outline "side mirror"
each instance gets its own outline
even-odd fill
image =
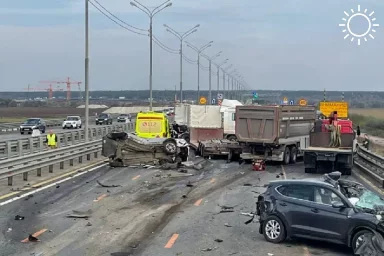
[[[333,202],[332,205],[333,208],[345,208],[345,204],[341,202]]]

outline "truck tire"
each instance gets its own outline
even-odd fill
[[[230,141],[236,141],[237,139],[235,135],[230,135],[226,138]]]
[[[283,163],[285,165],[289,164],[290,160],[290,154],[291,156],[290,148],[288,147],[286,147],[284,152],[284,156]]]
[[[297,148],[294,146],[293,146],[290,151],[290,162],[291,164],[295,164],[297,160]]]

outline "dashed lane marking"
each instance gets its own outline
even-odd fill
[[[134,180],[135,180],[139,178],[140,177],[142,176],[140,175],[138,175],[133,178],[131,179]]]
[[[173,247],[174,244],[179,236],[179,234],[175,234],[177,233],[173,234],[172,236],[167,243],[164,248],[168,248],[168,249]]]
[[[39,231],[38,231],[33,234],[32,235],[32,236],[37,237],[41,235],[42,234],[47,231],[47,229],[43,229]],[[25,243],[29,242],[28,236],[27,238],[26,238],[20,242]]]
[[[101,200],[107,196],[106,194],[102,194],[101,196],[97,197],[98,198],[92,201],[97,202]]]
[[[281,167],[284,179],[287,179],[287,177],[284,166],[282,164]]]
[[[210,181],[210,183],[215,183],[216,179],[214,178],[213,177]]]
[[[196,201],[194,205],[197,206],[199,206],[201,203],[203,199],[200,199]]]
[[[0,203],[0,206],[3,206],[12,202],[28,196],[36,193],[51,187],[56,186],[56,185],[75,178],[98,169],[107,165],[107,163],[100,165],[85,171],[78,173],[74,175],[50,184],[36,189],[21,195],[17,197],[12,198],[6,201]]]

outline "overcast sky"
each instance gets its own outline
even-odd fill
[[[185,40],[200,47],[213,39],[213,45],[203,52],[211,56],[223,51],[217,62],[229,58],[228,64],[232,64],[244,77],[249,89],[304,90],[384,90],[383,76],[384,44],[384,0],[273,0],[269,1],[251,0],[172,0],[172,6],[155,15],[153,33],[161,42],[171,49],[179,50],[180,41],[163,27],[164,23],[179,32],[184,32],[200,23],[198,31]],[[0,91],[20,91],[29,86],[42,88],[48,85],[37,83],[42,80],[64,81],[69,76],[72,80],[84,81],[84,0],[0,0]],[[101,14],[90,4],[90,90],[115,90],[148,89],[149,71],[149,36],[135,34],[120,27]],[[167,52],[153,44],[153,89],[174,90],[175,86],[179,87],[179,55]],[[360,47],[356,38],[351,42],[351,35],[344,41],[344,28],[339,26],[345,16],[344,11],[352,15],[352,8],[356,14],[361,3],[361,12],[368,8],[367,15],[375,12],[369,19],[377,18],[373,22],[381,25],[368,33],[366,42],[362,39]],[[145,30],[149,28],[149,18],[142,12],[129,4],[129,0],[96,0],[120,19],[133,26]],[[183,84],[185,89],[197,89],[197,65],[183,61]],[[353,17],[349,27],[354,34],[363,34],[368,28],[368,22],[362,15]],[[200,89],[208,89],[208,71],[200,70]],[[195,62],[198,55],[184,44],[184,55]],[[143,0],[139,2],[150,7],[155,7],[166,0]],[[212,87],[217,88],[217,77],[212,74]],[[202,66],[208,67],[208,61],[201,59]],[[134,30],[147,35],[147,31]],[[368,36],[370,32],[375,39]],[[214,73],[217,68],[212,65]]]

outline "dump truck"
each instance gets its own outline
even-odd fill
[[[314,126],[310,133],[310,143],[308,148],[304,149],[304,155],[305,173],[315,173],[318,171],[324,171],[328,172],[339,171],[344,175],[351,175],[353,164],[353,155],[357,144],[355,132],[353,128],[353,124],[351,120],[346,120],[338,119],[337,111],[333,111],[330,115],[328,119],[319,119],[315,121]]]
[[[298,157],[303,156],[303,149],[309,146],[309,135],[316,117],[316,109],[314,106],[278,105],[276,106],[236,106],[236,136],[239,143],[242,148],[241,158],[245,160],[260,160],[281,162],[284,164],[295,163]]]

